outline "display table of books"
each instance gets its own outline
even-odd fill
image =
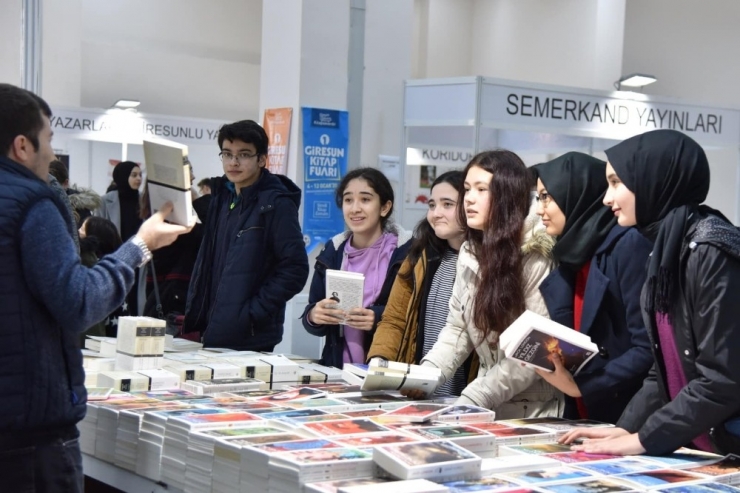
[[[558,437],[575,427],[606,425],[588,421],[568,421],[558,418],[494,421],[494,412],[472,406],[454,406],[455,397],[441,397],[425,401],[410,401],[394,391],[361,391],[362,384],[342,382],[340,370],[321,367],[297,357],[202,350],[164,354],[162,370],[176,376],[179,388],[151,390],[170,378],[154,373],[133,375],[100,369],[101,362],[85,361],[99,382],[102,375],[112,388],[90,388],[87,417],[79,424],[85,474],[125,491],[210,492],[462,492],[472,491],[561,492],[660,491],[677,493],[722,491],[740,493],[732,484],[740,484],[740,459],[684,450],[667,457],[619,457],[578,453],[556,442]]]

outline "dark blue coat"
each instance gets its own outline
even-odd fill
[[[653,362],[648,334],[642,316],[640,305],[640,292],[647,275],[647,261],[653,245],[634,228],[625,228],[617,225],[612,228],[592,259],[586,285],[581,322],[581,331],[590,337],[601,350],[574,378],[579,387],[590,419],[612,423],[616,422],[632,397],[640,388]],[[540,289],[552,320],[572,328],[574,324],[574,298],[576,273],[561,266],[553,271],[541,284]],[[566,398],[565,418],[577,418],[578,414],[574,399]]]
[[[212,179],[212,202],[209,208],[203,238],[194,269],[189,290],[184,327],[185,332],[201,331],[205,347],[223,347],[239,350],[251,350],[274,346],[282,340],[286,302],[303,289],[308,276],[308,260],[298,219],[301,191],[292,181],[282,175],[274,175],[264,169],[259,179],[230,210],[232,193],[226,185],[227,180],[222,177]],[[214,258],[223,261],[219,279],[213,279]],[[238,225],[233,222],[232,214],[237,214]]]
[[[35,292],[25,277],[20,249],[22,229],[30,208],[41,201],[49,201],[56,207],[68,226],[69,212],[48,185],[36,177],[30,170],[8,159],[0,157],[0,259],[0,303],[2,343],[0,347],[0,391],[2,398],[0,405],[0,436],[10,433],[20,438],[29,433],[48,432],[74,425],[84,417],[86,409],[86,393],[78,333],[68,327],[63,327]],[[45,268],[45,259],[36,260],[40,270]],[[71,228],[68,232],[71,241]]]
[[[315,326],[308,323],[307,314],[318,302],[326,298],[326,282],[325,275],[326,269],[341,269],[344,250],[347,240],[339,241],[340,236],[336,236],[326,243],[321,253],[317,257],[309,294],[309,302],[301,316],[304,328],[311,334],[320,337],[326,337],[325,343],[320,364],[339,368],[343,367],[343,356],[344,338],[341,334],[340,325],[321,325]],[[377,299],[371,306],[367,307],[375,312],[375,323],[373,329],[367,335],[365,339],[365,352],[370,348],[377,324],[380,320],[385,309],[389,295],[399,269],[408,252],[412,239],[399,234],[398,245],[391,257],[383,285]]]

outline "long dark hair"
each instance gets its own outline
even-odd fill
[[[494,150],[480,153],[472,158],[465,170],[465,175],[473,167],[478,167],[492,174],[489,190],[489,212],[484,230],[468,229],[467,237],[470,249],[479,264],[479,273],[475,293],[473,321],[482,334],[479,344],[486,340],[492,332],[500,334],[526,309],[522,275],[523,267],[523,256],[521,252],[521,245],[523,238],[523,226],[530,207],[530,178],[526,166],[516,154],[507,150]],[[458,209],[461,220],[465,221],[465,206],[461,205]]]
[[[448,241],[440,238],[436,235],[433,228],[425,216],[415,227],[412,244],[407,255],[407,260],[412,268],[400,275],[406,281],[411,282],[413,278],[413,267],[418,262],[426,248],[430,246],[436,251],[441,253],[449,246]],[[431,185],[430,192],[438,185],[444,183],[450,184],[458,193],[458,211],[462,195],[464,176],[462,171],[457,170],[446,172],[438,176]],[[467,230],[466,222],[457,220],[463,229]]]

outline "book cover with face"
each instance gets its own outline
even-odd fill
[[[345,446],[362,448],[395,443],[406,443],[419,441],[419,439],[398,433],[388,432],[390,433],[377,433],[369,435],[356,435],[345,437],[337,437],[332,440]]]
[[[441,441],[424,442],[392,445],[381,447],[386,453],[401,463],[411,467],[448,462],[452,462],[470,459],[480,459],[476,455],[464,449],[449,442]]]
[[[306,423],[304,427],[320,435],[342,435],[359,434],[379,432],[387,432],[391,430],[368,419],[361,418],[359,419],[353,419],[312,423]]]

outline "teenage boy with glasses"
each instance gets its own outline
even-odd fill
[[[310,270],[298,218],[301,190],[285,176],[271,174],[266,168],[268,138],[263,128],[249,119],[222,126],[219,132],[218,141],[224,176],[211,179],[212,202],[209,208],[203,239],[191,280],[184,323],[183,332],[201,332],[204,347],[219,347],[237,350],[270,351],[282,340],[286,302],[304,288]]]

